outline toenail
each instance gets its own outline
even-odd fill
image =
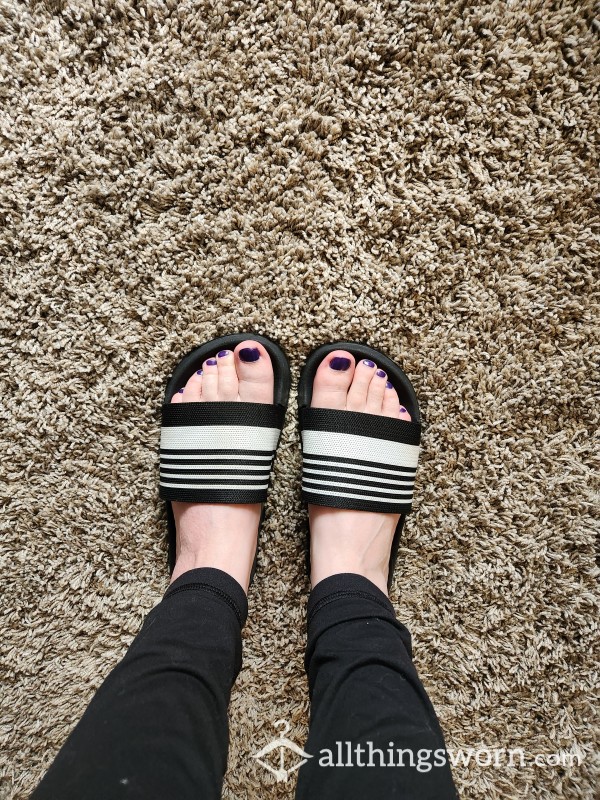
[[[400,412],[403,413],[408,413],[406,408],[402,406],[400,406]]]
[[[198,370],[196,374],[200,376],[203,374],[203,370],[201,369],[199,370]]]
[[[344,371],[348,370],[351,364],[350,358],[342,357],[333,357],[329,363],[330,368],[340,371]]]
[[[180,388],[178,391],[178,393],[184,393],[184,388]]]
[[[391,389],[393,389],[393,384],[389,381],[387,381],[386,384],[386,388]]]
[[[226,350],[225,350],[218,352],[217,356],[221,358],[226,356],[228,355],[230,351]]]
[[[253,362],[257,361],[260,357],[260,352],[258,348],[251,348],[247,347],[249,348],[244,348],[239,351],[239,356],[241,361],[246,362]]]
[[[373,361],[366,359],[364,361],[363,359],[363,364],[371,368],[375,367],[375,363]]]
[[[382,378],[386,377],[386,373],[382,370],[378,370],[376,373],[377,376]]]
[[[213,358],[207,360],[206,365],[208,365],[213,366],[217,364],[217,360]]]

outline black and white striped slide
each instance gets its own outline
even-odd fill
[[[339,341],[320,346],[310,353],[302,370],[298,388],[298,405],[303,457],[302,484],[302,499],[308,503],[337,508],[401,514],[393,539],[388,582],[390,586],[406,514],[411,509],[421,436],[421,421],[418,401],[412,384],[397,364],[384,354],[363,343]],[[311,407],[314,378],[319,365],[328,353],[339,349],[349,351],[357,360],[370,359],[386,372],[389,380],[397,391],[401,403],[411,415],[411,421],[397,419],[359,412]]]
[[[267,337],[252,333],[236,333],[212,340],[195,349],[181,360],[167,384],[162,411],[159,494],[166,501],[169,542],[169,568],[172,573],[175,560],[175,524],[171,501],[201,503],[263,503],[262,522],[272,466],[286,411],[290,388],[290,368],[285,354],[276,342]],[[232,350],[245,339],[252,339],[263,345],[270,356],[274,372],[274,404],[242,402],[191,402],[171,403],[171,398],[202,365],[205,360],[223,349]]]

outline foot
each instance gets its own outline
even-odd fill
[[[200,567],[218,568],[230,574],[247,592],[257,544],[258,529],[261,515],[261,504],[221,504],[174,502],[172,504],[176,527],[176,562],[171,582],[188,570]],[[202,367],[172,398],[172,402],[240,401],[272,404],[274,397],[274,374],[269,354],[261,344],[252,340],[246,340],[237,345],[233,351],[224,350],[205,360]]]
[[[372,581],[386,594],[391,546],[400,515],[341,509],[309,504],[308,508],[311,536],[311,583],[313,587],[321,580],[335,574],[348,572],[360,574]],[[400,403],[398,395],[384,372],[373,361],[366,359],[356,363],[354,357],[347,351],[337,350],[328,354],[319,366],[315,376],[311,406],[367,413],[402,419],[410,421],[410,415]]]

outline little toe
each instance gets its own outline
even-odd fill
[[[184,388],[182,387],[174,394],[171,400],[172,403],[179,403],[184,402]]]
[[[387,376],[383,370],[377,369],[373,375],[368,390],[365,412],[373,414],[381,414],[384,396],[386,390]]]
[[[400,419],[402,419],[406,421],[411,421],[411,415],[403,405],[400,405],[399,411],[399,415]]]
[[[234,354],[232,350],[223,349],[217,353],[218,386],[217,389],[218,400],[223,401],[232,401],[237,400],[239,383],[236,370]]]
[[[342,350],[335,350],[327,355],[318,367],[314,380],[311,407],[345,409],[349,390],[355,370],[355,359],[349,352]]]
[[[367,397],[370,384],[376,369],[376,363],[369,359],[364,359],[356,364],[351,385],[348,391],[346,409],[353,411],[364,412],[366,408]]]
[[[270,356],[262,344],[253,340],[245,340],[237,345],[234,352],[235,358],[235,367],[239,384],[238,393],[240,401],[262,403],[272,403],[274,398],[274,374]]]

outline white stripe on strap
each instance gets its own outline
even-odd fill
[[[250,455],[239,452],[235,452],[228,454],[210,454],[196,453],[192,454],[183,452],[185,453],[172,453],[168,454],[162,453],[161,460],[165,463],[173,459],[178,460],[190,460],[203,459],[216,461],[220,461],[225,459],[254,460],[264,461],[272,458],[271,452],[267,452],[263,455]]]
[[[304,491],[309,494],[320,494],[333,497],[348,498],[371,501],[378,503],[405,505],[411,502],[412,496],[408,498],[404,498],[400,500],[396,500],[389,498],[383,498],[380,496],[358,495],[347,492],[340,492],[332,491],[331,489],[323,490],[303,486]]]
[[[355,490],[362,488],[360,485],[341,482],[321,482],[309,477],[310,483],[318,483],[324,487],[329,486],[333,488],[347,488]],[[407,487],[400,487],[394,490],[382,487],[377,489],[378,493],[394,495],[407,494],[413,495],[412,487],[407,491],[402,491]],[[374,490],[375,487],[369,486],[369,489]],[[380,498],[380,500],[384,500],[388,498]],[[306,491],[311,491],[308,487]]]
[[[353,472],[342,473],[337,471],[323,470],[318,470],[304,467],[303,471],[305,475],[311,474],[315,477],[310,479],[316,480],[320,476],[333,476],[346,479],[351,478],[359,478],[363,480],[367,480],[373,483],[377,482],[390,484],[402,487],[407,485],[411,487],[414,483],[414,475],[411,479],[405,478],[396,478],[390,479],[378,476],[366,476],[357,466]],[[326,466],[334,466],[328,464]]]
[[[388,476],[391,474],[400,473],[398,480],[413,480],[415,476],[414,470],[408,470],[401,467],[394,467],[390,465],[393,469],[393,473],[391,473],[390,468],[386,469],[373,466],[368,466],[343,462],[332,458],[326,461],[303,456],[303,464],[309,464],[333,466],[340,468],[350,468],[367,472],[377,472]]]
[[[303,430],[302,435],[303,452],[308,454],[364,460],[382,464],[395,465],[399,467],[416,468],[420,449],[418,445],[413,445],[351,434],[325,431]]]
[[[160,449],[201,449],[205,448],[265,450],[270,455],[275,450],[279,435],[279,429],[244,425],[205,425],[201,426],[178,426],[162,427]]]
[[[264,479],[268,479],[270,471],[264,469],[261,473],[248,475],[240,475],[239,471],[235,472],[231,471],[224,474],[207,474],[195,473],[191,474],[187,472],[175,471],[167,471],[161,470],[160,473],[161,478],[172,479],[176,478],[194,480],[222,480],[236,477],[240,479],[244,477],[255,480]]]
[[[237,485],[221,484],[217,484],[211,483],[208,487],[203,487],[197,483],[189,484],[175,484],[160,480],[160,485],[166,487],[171,487],[179,489],[185,488],[194,489],[202,489],[209,490],[217,489],[240,490],[248,490],[255,491],[265,489],[268,487],[268,482],[263,484],[241,484]]]

